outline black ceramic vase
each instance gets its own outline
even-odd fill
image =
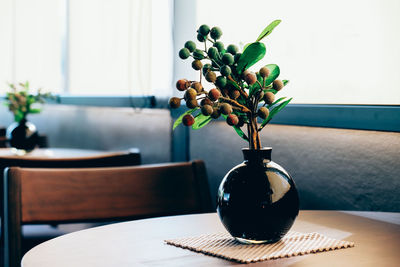
[[[298,214],[299,208],[299,201],[297,189],[290,175],[280,166],[271,160],[272,148],[264,148],[260,150],[243,149],[244,162],[238,165],[229,171],[223,179],[218,190],[217,201],[217,211],[221,221],[230,234],[240,242],[256,244],[261,243],[272,243],[281,239],[289,230],[293,224]]]
[[[25,119],[23,119],[19,122],[15,122],[8,127],[6,132],[6,136],[8,140],[10,146],[15,154],[24,154],[33,150],[36,146],[38,142],[38,134],[35,125],[29,122]]]

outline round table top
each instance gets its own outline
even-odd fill
[[[22,267],[105,266],[224,266],[239,265],[237,263],[214,257],[205,255],[165,244],[163,240],[225,231],[216,213],[205,214],[176,216],[141,220],[112,224],[71,233],[45,242],[33,248],[22,258]],[[355,247],[351,248],[248,264],[252,266],[379,266],[397,266],[400,261],[400,254],[398,250],[400,246],[400,222],[390,223],[343,212],[335,211],[301,211],[292,229],[301,232],[317,232],[330,237],[355,242]],[[378,218],[385,213],[372,213]],[[395,219],[399,218],[397,213]]]
[[[35,159],[39,158],[46,159],[64,159],[81,158],[102,155],[114,154],[115,152],[100,151],[96,150],[92,150],[72,148],[37,148],[30,152],[22,156],[16,155],[12,152],[11,148],[0,148],[0,159],[3,158],[13,159],[24,158]]]

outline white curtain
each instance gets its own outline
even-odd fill
[[[42,87],[53,92],[69,93],[75,95],[169,95],[171,91],[173,64],[172,57],[172,0],[11,0],[0,0],[0,89],[6,87],[6,82],[17,82],[29,80],[32,87]]]

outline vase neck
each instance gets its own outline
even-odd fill
[[[268,147],[264,147],[264,148],[258,150],[250,149],[242,149],[243,154],[245,162],[246,162],[249,164],[261,164],[266,161],[268,162],[271,161],[272,148]]]

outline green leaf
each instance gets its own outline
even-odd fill
[[[276,20],[274,21],[267,26],[261,33],[258,37],[256,41],[257,42],[259,42],[260,41],[271,33],[273,29],[281,23],[281,20]]]
[[[245,134],[239,127],[235,126],[233,126],[234,129],[239,136],[243,139],[247,141],[249,141],[248,137]],[[226,120],[228,116],[223,114],[222,115],[224,118]]]
[[[269,75],[266,79],[265,82],[265,86],[267,86],[272,83],[275,79],[277,79],[280,73],[280,69],[278,65],[274,64],[269,64],[264,67],[266,67],[270,70],[270,74]]]
[[[180,115],[174,123],[173,126],[173,130],[179,125],[182,123],[182,119],[186,114],[190,114],[197,110],[198,109],[199,109],[197,106],[196,108],[189,110]]]
[[[264,44],[259,42],[255,42],[251,44],[250,44],[243,52],[239,59],[237,67],[238,74],[240,75],[243,71],[247,69],[256,63],[264,57],[266,53],[266,48]]]
[[[269,92],[273,92],[271,93],[276,94],[278,91],[274,89],[266,89],[268,90],[264,90],[264,93]]]
[[[286,98],[287,97],[282,97],[272,103],[273,104],[267,106],[271,107],[275,105],[281,101],[282,100]]]
[[[25,114],[19,110],[17,110],[14,114],[14,119],[16,122],[20,122],[25,116]]]
[[[39,108],[33,108],[35,109],[30,109],[29,112],[30,113],[34,114],[42,112],[41,111],[41,109]]]
[[[192,129],[196,130],[201,128],[208,124],[212,119],[210,116],[206,116],[201,113],[199,113],[195,118],[195,123],[192,125]]]
[[[282,80],[282,81],[285,87],[289,82],[289,80]]]
[[[262,122],[258,131],[260,131],[264,128],[266,124],[268,124],[271,119],[280,111],[293,99],[291,98],[281,103],[277,106],[272,109],[272,111],[270,111],[269,116]]]
[[[246,141],[250,141],[249,140],[248,138],[240,128],[236,126],[233,126],[234,129],[239,136]]]
[[[232,81],[227,79],[227,84],[231,85],[232,86],[238,90],[240,89],[240,85],[239,87],[238,84]]]

